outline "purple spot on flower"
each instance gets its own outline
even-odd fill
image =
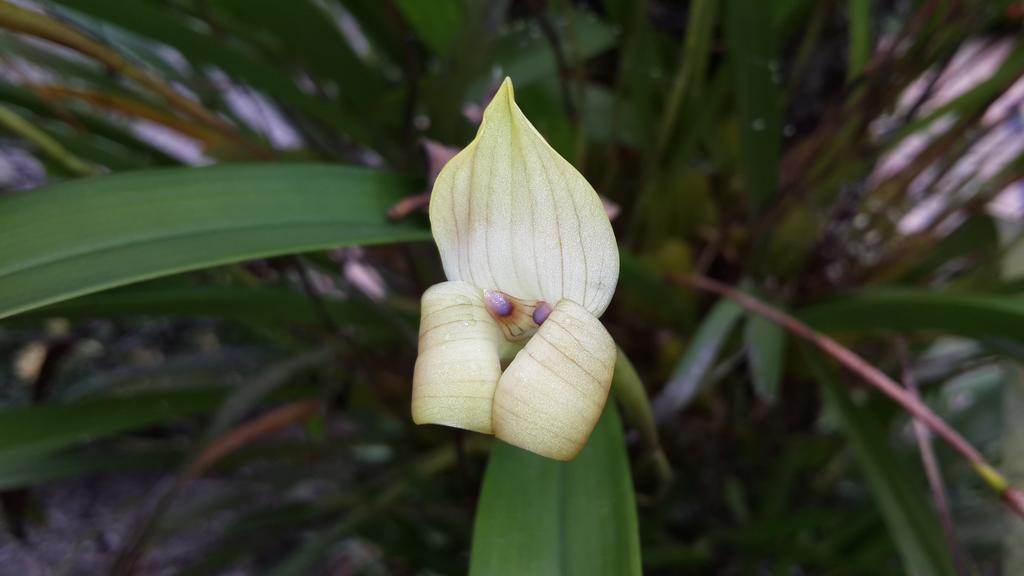
[[[510,315],[513,311],[513,303],[508,299],[504,293],[494,290],[486,290],[484,294],[485,302],[488,309],[494,314],[499,317],[505,317]]]
[[[533,321],[540,326],[548,317],[552,311],[551,305],[546,302],[541,301],[538,304],[532,315]]]

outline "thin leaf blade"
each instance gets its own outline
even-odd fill
[[[891,449],[883,431],[867,409],[857,405],[838,381],[834,370],[816,353],[803,348],[809,368],[822,387],[827,404],[838,416],[843,431],[854,452],[881,513],[909,573],[918,576],[956,576],[952,560],[942,541],[937,517],[923,497],[924,490],[912,484],[899,458]]]
[[[731,0],[728,5],[727,41],[734,60],[735,86],[740,127],[742,167],[749,200],[753,213],[759,213],[769,205],[777,192],[779,176],[779,160],[781,152],[781,126],[778,90],[776,80],[775,46],[772,3],[759,0]]]
[[[784,330],[778,325],[759,316],[753,315],[746,321],[744,333],[747,350],[747,355],[750,366],[753,386],[758,396],[769,402],[774,402],[778,397],[783,368],[786,335]]]
[[[843,332],[874,332],[882,330],[908,331],[913,330],[941,331],[976,337],[987,336],[1024,340],[1024,303],[1019,298],[979,293],[949,292],[939,293],[916,289],[874,289],[814,305],[801,310],[798,317],[819,330],[832,333]]]

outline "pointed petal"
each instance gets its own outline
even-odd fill
[[[548,145],[515,103],[511,82],[507,78],[486,110],[475,140],[444,166],[435,183],[430,204],[431,227],[449,280],[465,280],[483,289],[498,289],[517,298],[556,302],[566,297],[580,304],[598,318],[608,305],[618,279],[619,259],[614,234],[600,199],[580,173]]]
[[[485,433],[492,433],[491,417],[493,396],[500,375],[499,344],[505,343],[501,331],[485,307],[482,290],[464,282],[445,282],[432,287],[423,294],[419,339],[419,351],[413,376],[412,417],[417,424],[440,424]]]
[[[608,395],[617,354],[614,342],[601,323],[583,307],[569,300],[561,300],[534,336],[512,362],[499,381],[494,401],[494,431],[497,437],[509,443],[550,458],[570,461],[583,448],[602,412]]]

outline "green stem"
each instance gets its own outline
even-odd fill
[[[80,159],[49,135],[26,120],[7,107],[0,105],[0,127],[28,141],[37,147],[40,152],[51,158],[70,173],[79,176],[88,176],[96,173],[95,169],[87,163]]]
[[[669,462],[661,446],[656,424],[648,395],[636,370],[624,352],[619,348],[611,386],[612,393],[620,405],[625,421],[637,429],[645,445],[647,456],[653,466],[661,488],[664,489],[671,482],[673,475]]]

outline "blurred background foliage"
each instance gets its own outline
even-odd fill
[[[1024,216],[1023,5],[1017,0],[594,0],[582,1],[360,0],[8,0],[0,2],[0,477],[6,531],[0,538],[0,572],[24,574],[304,574],[460,574],[468,571],[472,523],[490,444],[480,437],[410,424],[408,408],[420,292],[443,277],[422,209],[433,173],[474,134],[481,108],[504,75],[513,77],[520,106],[541,132],[605,196],[622,249],[620,287],[604,322],[636,366],[650,396],[675,481],[661,481],[636,430],[625,424],[646,574],[1023,574],[1024,529],[950,449],[935,445],[954,530],[945,534],[920,462],[924,446],[904,413],[771,324],[731,304],[670,284],[666,274],[702,274],[739,286],[839,339],[885,372],[918,385],[926,402],[1009,474],[1024,483],[1024,390],[1018,363],[1024,355]],[[612,421],[600,443],[623,443]],[[527,464],[508,468],[530,482]]]

